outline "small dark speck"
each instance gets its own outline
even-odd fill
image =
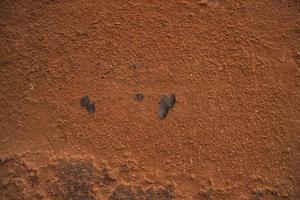
[[[94,103],[91,102],[89,97],[86,95],[82,97],[80,101],[80,103],[82,107],[86,107],[87,111],[91,113],[91,112],[95,112],[95,107]]]
[[[144,95],[140,93],[138,93],[135,95],[135,99],[138,101],[143,101],[144,99]]]
[[[160,100],[160,104],[158,112],[160,119],[164,119],[167,115],[170,109],[171,109],[175,106],[176,100],[176,98],[174,94],[170,96],[162,96]]]
[[[81,106],[86,107],[91,105],[91,103],[89,97],[86,95],[83,97],[82,98],[80,101]]]
[[[96,105],[92,104],[88,106],[87,107],[87,111],[91,113],[91,112],[95,112],[95,106]]]
[[[176,100],[175,94],[173,94],[169,97],[170,99],[171,108],[175,106]]]

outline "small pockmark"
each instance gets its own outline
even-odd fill
[[[144,99],[144,95],[141,93],[137,93],[135,96],[135,100],[139,101],[143,101]]]
[[[95,112],[95,106],[93,102],[91,105],[87,106],[87,111],[90,112]]]
[[[90,105],[91,103],[89,98],[86,94],[85,97],[84,95],[80,101],[81,106],[86,107]]]
[[[160,104],[158,112],[160,119],[164,119],[168,113],[170,109],[171,109],[175,106],[176,100],[175,94],[170,95],[172,96],[167,96],[163,95],[160,100],[160,101],[159,105]]]
[[[82,97],[80,101],[80,103],[82,107],[86,107],[86,108],[89,113],[94,112],[95,112],[95,107],[94,103],[91,102],[89,97],[86,95]]]
[[[171,108],[173,108],[176,102],[176,99],[175,94],[173,94],[169,97],[170,99]]]

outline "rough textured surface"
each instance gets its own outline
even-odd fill
[[[54,164],[53,168],[55,172],[55,176],[51,178],[53,180],[49,188],[50,193],[53,199],[62,200],[95,200],[92,194],[92,182],[94,175],[93,163],[79,160],[61,160]]]
[[[0,199],[50,199],[65,198],[74,183],[80,183],[83,196],[92,199],[108,199],[118,185],[141,188],[144,193],[152,187],[174,186],[174,199],[300,199],[299,148],[300,132],[300,2],[296,0],[221,0],[127,1],[117,0],[107,1],[89,0],[64,1],[52,0],[0,0],[0,158],[16,154],[20,161],[1,162],[1,172]],[[79,172],[70,183],[64,183],[49,160],[54,156],[60,156],[63,161],[73,156],[91,156],[94,165],[99,165],[99,172],[89,175],[89,170],[77,169],[73,164],[67,165],[71,171]],[[176,105],[163,121],[157,117],[158,101],[161,95],[176,93]],[[80,106],[79,101],[87,93],[98,109],[90,115]],[[136,101],[133,97],[138,91],[148,96],[141,102]],[[31,184],[31,173],[40,183]],[[48,177],[56,177],[58,182],[47,181]],[[49,191],[53,191],[60,197],[50,196]],[[90,184],[80,181],[92,178]],[[89,167],[76,161],[79,166]]]
[[[0,199],[7,199],[12,200],[25,199],[40,200],[43,196],[36,190],[39,183],[39,179],[37,175],[37,170],[29,168],[23,160],[19,159],[14,156],[7,158],[1,158],[0,161]]]

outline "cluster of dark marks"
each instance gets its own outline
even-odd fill
[[[132,187],[123,185],[119,185],[119,187],[118,185],[112,194],[109,198],[109,200],[134,200],[136,199],[138,194],[137,193]]]
[[[91,113],[91,112],[95,112],[95,107],[94,103],[91,102],[89,97],[86,95],[82,97],[80,101],[80,103],[82,107],[86,107],[87,111]]]
[[[171,200],[175,199],[174,191],[170,186],[159,188],[155,190],[151,188],[145,191],[143,191],[141,187],[135,187],[131,186],[119,185],[114,191],[110,197],[109,196],[109,200]]]
[[[96,178],[95,182],[102,186],[112,186],[116,184],[117,180],[110,175],[108,169],[104,168],[100,173],[99,177]]]
[[[39,172],[28,167],[24,161],[18,158],[0,159],[0,199],[4,199],[15,200],[19,199],[30,200],[41,200],[45,199],[60,200],[95,200],[101,198],[112,200],[170,200],[175,199],[174,189],[170,186],[162,186],[157,188],[143,189],[142,186],[132,185],[125,185],[117,178],[113,178],[107,168],[98,169],[91,160],[79,159],[56,159],[44,168],[40,168]],[[130,166],[123,164],[120,169],[124,172],[128,172],[131,170]],[[101,192],[97,193],[93,188],[99,188]],[[39,179],[37,174],[40,174],[43,178]]]
[[[36,188],[39,182],[37,175],[37,171],[29,168],[27,166],[23,161],[17,158],[12,157],[7,159],[0,159],[0,199],[7,199],[11,200],[24,199],[32,199],[34,200],[43,199],[42,195],[37,192]],[[25,190],[28,193],[25,196]]]
[[[107,199],[112,200],[171,200],[175,198],[173,189],[169,186],[163,187],[156,189],[151,188],[145,191],[140,186],[128,185],[119,184],[118,180],[112,177],[111,176],[108,169],[104,168],[100,171],[95,168],[92,161],[84,160],[78,160],[74,159],[72,160],[59,160],[50,168],[54,171],[55,177],[52,177],[52,181],[49,192],[53,199],[65,200],[69,199],[76,200],[92,200],[96,199],[95,195],[92,190],[93,185],[97,185],[104,189],[113,189],[110,196],[107,197]]]
[[[53,198],[59,200],[83,200],[81,199],[88,200],[95,200],[95,197],[93,195],[92,188],[94,173],[94,169],[92,161],[72,160],[59,160],[53,167],[55,174],[54,180],[51,184],[50,189],[50,193]]]
[[[119,177],[115,178],[111,176],[110,172],[106,167],[98,169],[91,160],[77,159],[57,159],[45,168],[39,168],[46,171],[38,171],[31,168],[19,157],[12,156],[5,159],[0,159],[0,199],[19,200],[17,199],[32,200],[41,200],[45,199],[60,200],[94,200],[98,199],[121,200],[172,200],[176,198],[174,187],[168,185],[157,187],[154,186],[148,189],[145,189],[137,183],[137,185],[124,181],[120,181]],[[271,189],[252,190],[252,198],[256,200],[267,199],[291,199],[276,189]],[[197,193],[193,198],[197,199],[209,200],[214,199],[228,199],[224,193],[214,192],[211,189]],[[126,164],[120,165],[119,173],[129,173],[133,168]],[[96,194],[93,190],[94,186],[100,188],[101,193]],[[45,176],[39,179],[38,174],[44,174]]]
[[[163,95],[160,99],[158,113],[160,119],[164,119],[167,115],[170,110],[175,106],[176,100],[175,94],[171,94],[173,95],[167,96]],[[95,112],[95,104],[91,102],[89,97],[86,95],[81,98],[80,103],[82,107],[86,107],[87,111],[90,112]],[[135,96],[135,100],[140,102],[144,100],[144,94],[140,93],[137,93]]]
[[[164,119],[167,115],[170,110],[174,107],[176,102],[176,98],[175,94],[171,94],[173,95],[167,96],[163,95],[160,99],[158,113],[160,119]],[[144,95],[141,93],[137,93],[135,96],[135,100],[138,101],[143,101],[144,99]]]
[[[198,200],[212,200],[212,190],[210,189],[204,192],[199,192],[195,195],[195,199]]]
[[[258,200],[262,199],[263,195],[261,191],[258,190],[258,191],[253,192],[254,200]]]
[[[176,98],[174,94],[170,96],[162,96],[160,100],[158,113],[160,118],[160,119],[164,119],[168,113],[170,109],[171,109],[175,106],[176,100]]]
[[[170,200],[175,199],[175,195],[173,190],[172,187],[168,186],[166,187],[160,188],[156,190],[155,190],[152,188],[146,191],[146,200]]]
[[[273,199],[276,200],[282,200],[287,199],[285,200],[291,199],[285,196],[282,196],[278,191],[268,190],[270,189],[266,189],[264,190],[259,190],[253,191],[254,200]]]

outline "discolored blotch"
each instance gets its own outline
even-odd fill
[[[145,192],[144,192],[140,186],[135,186],[127,185],[129,186],[123,185],[119,185],[114,191],[112,195],[109,198],[109,200],[145,200],[146,198]]]
[[[86,94],[85,97],[84,95],[80,101],[81,106],[86,107],[90,105],[91,103],[89,98]]]
[[[122,165],[121,163],[120,169],[120,173],[129,173],[132,168],[133,167],[127,164],[128,163],[123,163]]]
[[[130,186],[120,185],[114,190],[114,191],[112,195],[109,198],[109,200],[134,200],[136,199],[135,196],[134,192]]]
[[[80,101],[80,103],[82,107],[86,107],[87,111],[91,113],[91,112],[95,112],[95,107],[94,103],[91,102],[89,96],[86,95],[82,97]]]
[[[176,102],[176,98],[174,93],[173,95],[169,96],[162,96],[160,100],[159,110],[158,112],[160,119],[164,119],[168,113],[170,109],[171,109],[175,106]]]
[[[173,94],[170,96],[170,100],[171,108],[173,108],[175,106],[176,100],[175,94]]]
[[[87,111],[91,113],[91,112],[95,112],[95,106],[96,105],[92,104],[91,105],[87,107]]]
[[[49,192],[54,199],[61,200],[70,200],[68,199],[77,200],[93,200],[95,199],[93,195],[92,188],[93,183],[94,169],[92,161],[78,160],[58,160],[53,166],[55,176],[52,180],[50,187]]]
[[[259,191],[255,191],[254,194],[254,200],[260,200],[261,199],[263,195],[261,191],[257,190]]]
[[[117,181],[116,179],[111,176],[108,170],[109,169],[104,168],[101,173],[98,179],[98,181],[101,185],[108,186],[114,185]]]
[[[210,189],[206,191],[203,191],[196,193],[195,198],[195,200],[211,200],[212,198],[212,190]]]
[[[261,189],[263,190],[259,190],[253,191],[253,196],[254,200],[268,199],[277,200],[283,200],[287,199],[286,200],[290,199],[290,198],[281,194],[282,193],[275,189]]]
[[[146,200],[171,200],[175,199],[175,197],[173,189],[171,187],[167,186],[168,187],[159,188],[158,190],[154,190],[153,188],[147,190],[146,193]]]
[[[137,93],[135,96],[135,100],[139,101],[143,101],[144,99],[144,95],[141,93]]]

